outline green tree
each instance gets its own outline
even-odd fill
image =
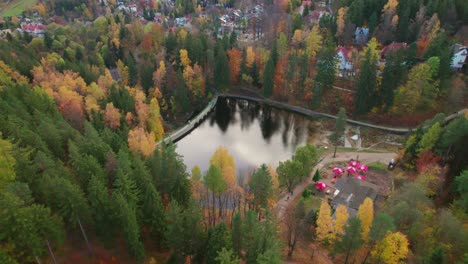
[[[303,168],[302,169],[302,165],[299,161],[295,160],[287,160],[283,162],[280,162],[278,167],[277,168],[277,174],[278,172],[280,186],[286,186],[287,190],[291,193],[293,190],[296,184],[300,181]]]
[[[378,213],[374,219],[371,226],[369,235],[368,246],[369,248],[363,263],[365,263],[370,253],[374,248],[376,244],[377,243],[383,239],[387,234],[387,233],[395,230],[395,226],[393,222],[393,220],[391,216],[385,213]]]
[[[375,104],[375,100],[374,97],[375,93],[375,89],[377,85],[377,56],[374,55],[371,48],[368,48],[361,62],[361,69],[357,83],[357,91],[355,99],[355,109],[357,114],[364,114],[370,111]]]
[[[315,146],[310,144],[306,144],[305,146],[299,147],[296,150],[294,155],[292,159],[295,161],[297,161],[302,165],[302,169],[299,176],[301,177],[301,179],[309,177],[310,174],[313,167],[317,161],[318,159],[318,154],[317,150]]]
[[[316,108],[320,106],[321,99],[324,92],[332,88],[335,79],[336,65],[336,49],[332,41],[328,40],[322,48],[320,52],[319,57],[317,63],[317,74],[315,78],[312,103],[312,107]]]
[[[356,251],[363,245],[363,241],[361,237],[361,224],[359,218],[350,218],[345,228],[345,233],[339,236],[339,239],[335,242],[334,247],[334,252],[341,253],[345,254],[345,264],[347,264],[350,256],[353,256]]]
[[[13,155],[13,145],[9,140],[4,140],[0,138],[0,191],[9,183],[15,180],[16,177],[15,172],[15,167],[16,161]],[[0,135],[1,137],[1,132]]]
[[[232,250],[229,250],[225,248],[222,248],[222,250],[218,251],[218,254],[215,260],[216,260],[216,263],[223,264],[240,264],[240,260],[236,257],[235,256]]]
[[[90,252],[92,252],[83,224],[89,223],[91,219],[90,214],[90,209],[84,194],[80,188],[67,179],[54,176],[44,176],[40,181],[39,189],[41,192],[41,197],[44,203],[59,214],[71,227],[75,227],[78,225]]]
[[[21,263],[30,263],[44,256],[46,252],[46,243],[53,246],[52,242],[58,246],[63,243],[64,235],[64,231],[63,224],[60,218],[51,214],[51,210],[41,205],[34,204],[32,205],[27,205],[20,199],[14,195],[8,192],[0,192],[0,233],[2,234],[0,240],[0,255],[5,255],[0,257],[0,262],[7,263],[4,259],[11,261],[14,259]]]
[[[454,184],[456,188],[457,194],[458,192],[459,198],[454,203],[460,206],[464,209],[465,213],[468,213],[468,170],[463,170],[460,175],[455,178],[455,180]]]
[[[168,244],[174,251],[174,253],[183,257],[195,255],[204,241],[203,232],[200,224],[201,220],[201,212],[195,202],[191,201],[185,209],[174,200],[169,205],[170,209],[167,214],[168,223],[165,235]]]
[[[404,52],[400,49],[399,51],[395,52],[390,52],[386,58],[384,72],[383,70],[381,84],[379,92],[380,103],[383,104],[384,110],[385,112],[393,105],[394,95],[395,91],[401,83],[406,73],[406,67],[403,66],[405,61]]]
[[[113,203],[114,209],[117,213],[117,218],[122,231],[124,235],[129,252],[140,262],[144,261],[145,255],[144,246],[140,239],[140,227],[137,221],[136,212],[135,208],[127,202],[126,198],[119,192],[113,192]]]
[[[220,42],[218,41],[216,52],[216,58],[214,70],[214,83],[217,89],[221,89],[219,90],[224,91],[229,87],[231,81],[230,78],[230,73],[228,59],[226,55],[225,51]]]
[[[242,219],[239,211],[234,216],[232,222],[232,229],[231,236],[233,249],[235,253],[237,256],[241,256],[242,242],[242,233],[243,235],[242,228]]]
[[[432,251],[431,255],[428,257],[427,264],[446,264],[444,251],[442,247],[437,247],[436,249]]]
[[[427,150],[429,150],[433,148],[439,139],[442,132],[442,130],[439,122],[438,122],[432,126],[422,137],[419,143],[419,146],[417,150],[417,153],[421,153]]]
[[[166,221],[165,212],[160,194],[157,191],[151,182],[148,182],[145,190],[143,198],[142,211],[142,217],[143,223],[149,227],[151,232],[157,238],[158,244],[164,238],[164,234],[165,228],[167,224]]]
[[[105,184],[104,179],[97,176],[94,174],[89,182],[87,191],[88,193],[88,199],[95,224],[96,233],[101,236],[110,239],[115,234],[113,224],[114,219],[112,218],[113,214],[112,202]]]
[[[129,78],[128,82],[129,86],[133,87],[137,84],[138,80],[138,71],[136,65],[135,59],[134,59],[132,54],[129,54],[129,57],[128,55],[126,61],[126,65],[128,68],[128,74],[129,74],[128,78]]]
[[[257,208],[257,211],[260,211],[261,208],[267,208],[268,204],[268,200],[272,195],[272,179],[268,169],[266,165],[262,164],[259,169],[254,172],[250,181],[249,182],[249,186],[251,191],[254,195],[254,207]]]
[[[272,95],[273,91],[273,83],[275,68],[274,59],[272,55],[270,53],[270,56],[266,64],[263,75],[263,94],[265,97],[269,97]]]
[[[314,172],[313,180],[314,182],[318,182],[321,178],[319,170],[317,169],[315,173]]]
[[[216,215],[215,211],[216,205],[216,197],[218,197],[218,207],[221,212],[220,196],[225,192],[227,188],[227,184],[225,180],[222,175],[221,171],[215,165],[210,165],[210,166],[204,178],[204,183],[207,189],[211,191],[212,195],[211,201],[212,205],[212,209],[211,222],[213,226],[216,222]]]
[[[206,252],[206,259],[207,263],[221,263],[216,260],[218,256],[218,252],[224,249],[231,250],[232,246],[230,237],[230,233],[225,223],[221,222],[221,223],[212,228],[208,230],[208,238]]]
[[[342,107],[339,110],[336,120],[335,125],[335,142],[337,142],[339,138],[341,138],[344,134],[346,123],[347,122],[346,109]]]

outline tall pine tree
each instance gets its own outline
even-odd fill
[[[377,83],[377,57],[374,53],[371,48],[368,47],[366,51],[363,59],[361,63],[361,69],[358,81],[357,82],[357,91],[355,101],[355,110],[357,114],[365,114],[369,112],[375,104],[376,101],[375,90]]]

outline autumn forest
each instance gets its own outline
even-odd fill
[[[468,49],[468,4],[462,0],[283,0],[247,1],[225,0],[193,1],[39,0],[21,10],[3,10],[8,4],[0,5],[0,263],[217,263],[221,264],[330,263],[468,263],[468,232],[468,84],[466,60]],[[324,135],[321,143],[312,142],[296,147],[291,157],[276,164],[263,164],[243,175],[239,173],[233,151],[221,145],[210,156],[208,169],[188,168],[174,143],[164,144],[163,139],[189,122],[215,98],[224,94],[246,96],[322,113],[334,117],[317,121]],[[347,173],[333,175],[332,168],[347,168],[349,159],[360,155],[362,160],[369,159],[368,182],[378,186],[375,199],[364,193],[351,193],[346,202],[335,203],[341,182],[356,180]],[[347,120],[355,120],[367,124],[408,130],[383,148],[347,146],[347,132],[356,130]],[[375,132],[375,144],[394,136]],[[351,209],[351,197],[362,200]],[[326,184],[330,191],[321,191],[318,182]],[[384,157],[377,161],[372,152]],[[386,166],[395,159],[397,166]]]

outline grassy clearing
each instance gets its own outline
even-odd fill
[[[304,203],[305,208],[306,212],[309,212],[312,208],[315,212],[316,211],[319,209],[321,202],[319,198],[319,197],[312,195],[307,198],[301,198],[301,199]]]
[[[379,162],[375,162],[367,164],[370,170],[383,171],[387,171],[387,165]]]
[[[12,0],[5,6],[0,6],[0,16],[5,17],[9,17],[14,16],[21,15],[23,11],[32,6],[36,3],[36,0]]]

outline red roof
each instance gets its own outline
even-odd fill
[[[45,28],[45,26],[41,24],[25,24],[27,25],[23,25],[22,28],[24,30],[32,31],[39,30],[44,30]]]
[[[348,58],[350,57],[349,55],[351,52],[351,50],[349,50],[341,46],[337,47],[337,52],[340,53],[340,52],[345,56],[343,57]]]
[[[408,45],[405,43],[396,42],[392,42],[392,43],[384,47],[381,52],[381,56],[385,57],[389,52],[395,52],[401,49],[407,50],[408,49]]]

